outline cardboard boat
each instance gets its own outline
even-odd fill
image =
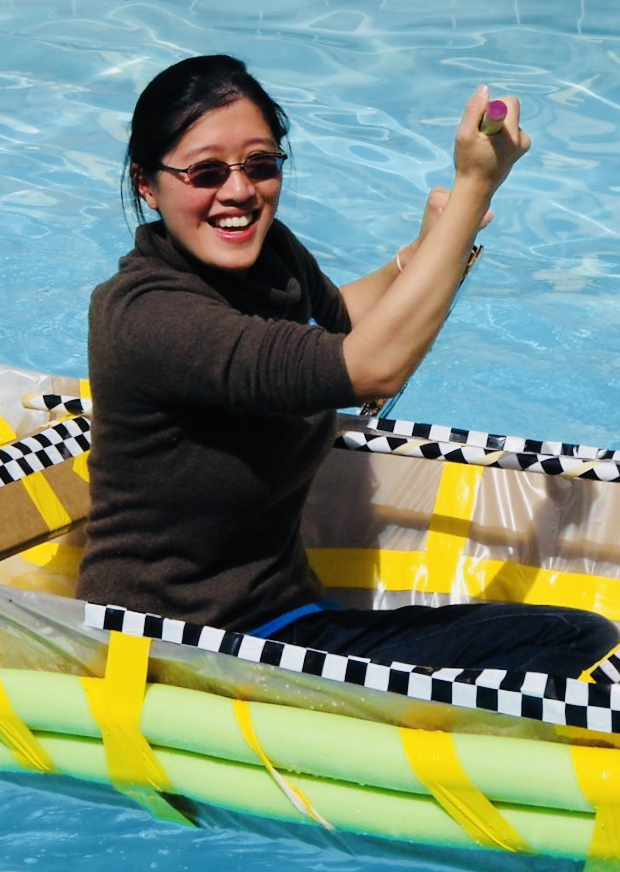
[[[206,826],[218,813],[235,815],[243,822],[330,841],[346,833],[412,859],[435,854],[451,869],[536,869],[536,862],[582,863],[589,869],[620,869],[620,660],[613,654],[578,680],[495,669],[435,669],[426,664],[380,664],[131,611],[81,602],[73,596],[88,509],[88,457],[91,413],[88,382],[0,366],[0,778],[97,802],[144,806],[156,817],[187,826]],[[333,596],[348,605],[390,608],[405,604],[496,600],[580,606],[620,620],[620,543],[615,531],[620,505],[620,452],[343,414],[338,438],[313,487],[303,523],[310,560]]]

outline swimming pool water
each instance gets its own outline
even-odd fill
[[[291,115],[294,164],[288,175],[280,214],[316,254],[326,272],[340,283],[379,266],[415,234],[429,186],[450,183],[452,138],[464,102],[480,81],[490,84],[494,97],[512,91],[522,98],[522,121],[534,144],[495,199],[496,221],[479,236],[486,253],[468,281],[447,324],[395,410],[400,418],[620,448],[620,381],[618,277],[619,272],[620,8],[607,0],[339,0],[73,0],[0,0],[0,360],[47,371],[86,375],[86,313],[91,287],[112,273],[119,258],[132,244],[119,202],[118,185],[128,122],[137,94],[158,70],[193,53],[227,52],[241,57]],[[399,866],[403,858],[368,859],[220,828],[196,835],[152,823],[146,816],[66,803],[8,786],[0,791],[0,869],[66,869],[69,862],[93,869],[200,869],[283,868],[371,871]]]
[[[292,115],[294,163],[280,211],[338,282],[378,266],[414,234],[429,186],[450,183],[452,138],[463,102],[480,81],[486,81],[496,96],[513,91],[521,96],[523,124],[533,137],[533,147],[495,198],[496,222],[479,236],[487,250],[432,351],[414,378],[395,414],[415,420],[615,447],[620,443],[620,407],[614,400],[620,381],[616,338],[620,312],[615,295],[618,271],[618,107],[620,103],[620,8],[603,0],[493,0],[467,0],[358,2],[321,0],[273,0],[258,4],[232,0],[224,11],[218,2],[102,2],[93,0],[0,3],[2,70],[0,221],[2,226],[0,347],[3,357],[21,365],[85,374],[86,309],[91,287],[113,271],[118,257],[132,245],[120,208],[117,185],[129,118],[137,92],[162,67],[192,53],[222,51],[241,55]]]

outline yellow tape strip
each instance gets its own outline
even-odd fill
[[[620,859],[620,750],[571,745],[571,755],[575,773],[581,790],[595,810],[594,829],[584,872],[611,872],[612,868],[617,870]],[[612,867],[609,861],[614,861]]]
[[[81,678],[91,712],[101,730],[110,778],[116,789],[129,796],[159,819],[191,826],[191,821],[174,808],[161,794],[175,792],[170,780],[142,733],[140,724],[146,684],[150,639],[123,634],[112,631],[104,679]]]
[[[90,476],[88,463],[90,451],[85,452],[76,456],[73,461],[73,472],[80,477],[83,481],[88,482],[90,481]]]
[[[54,763],[24,721],[18,716],[13,707],[4,686],[0,682],[0,740],[13,754],[18,763],[26,769],[46,773],[52,773],[56,771]]]
[[[329,830],[335,829],[312,805],[306,796],[296,787],[284,778],[276,769],[265,753],[257,738],[252,722],[249,702],[242,700],[232,699],[233,710],[243,736],[247,743],[257,756],[275,782],[295,808],[302,814]]]
[[[50,531],[60,530],[72,524],[72,519],[48,482],[42,472],[36,472],[20,479],[22,484]]]
[[[484,468],[448,463],[444,465],[426,540],[425,552],[408,552],[374,549],[307,549],[312,566],[326,586],[343,587],[374,587],[379,580],[387,590],[412,590],[429,592],[450,593],[455,583],[463,580],[462,569],[463,557],[480,482]],[[347,555],[355,562],[348,573],[345,562]],[[334,574],[329,572],[330,561]]]
[[[75,545],[70,545],[64,542],[50,541],[20,552],[20,557],[29,563],[40,568],[45,568],[46,572],[76,577],[83,554],[83,549]]]
[[[499,560],[480,560],[473,558],[465,558],[462,569],[470,596],[498,601],[512,601],[528,603],[564,605],[599,612],[611,618],[615,615],[620,619],[620,588],[616,578],[557,570]]]
[[[460,561],[459,572],[469,596],[475,598],[571,606],[601,613],[613,620],[620,620],[620,587],[616,578],[552,570],[505,561],[482,559],[463,556]],[[424,591],[443,591],[443,579],[430,578],[431,564],[426,553],[372,549],[309,548],[308,556],[312,567],[327,588],[373,589],[379,580],[387,591],[419,590],[418,578],[429,579]],[[439,582],[436,586],[430,582]]]
[[[87,399],[92,399],[91,387],[89,379],[79,379],[79,397]]]
[[[452,734],[440,732],[399,728],[400,737],[409,762],[416,776],[426,787],[438,803],[463,830],[479,845],[503,849],[510,852],[530,852],[531,849],[523,838],[506,820],[490,801],[469,778],[458,757]]]
[[[416,589],[417,572],[426,560],[426,555],[421,552],[399,551],[374,548],[308,548],[307,553],[311,566],[326,587],[370,590],[376,588],[379,581],[386,590],[396,591]]]
[[[437,494],[426,542],[428,565],[427,577],[419,587],[420,591],[430,589],[438,592],[449,593],[457,576],[459,565],[468,537],[470,525],[480,482],[484,469],[480,467],[451,464],[445,464]]]
[[[8,423],[5,419],[0,416],[0,445],[2,445],[14,441],[16,438],[16,434],[14,430]]]

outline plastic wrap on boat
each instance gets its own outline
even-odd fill
[[[617,788],[620,778],[620,661],[615,653],[584,680],[498,670],[437,669],[424,665],[384,665],[127,610],[80,602],[72,596],[84,538],[81,522],[88,509],[88,384],[0,367],[0,510],[13,539],[0,563],[0,779],[37,779],[42,788],[126,806],[142,806],[160,819],[186,826],[208,826],[215,816],[230,815],[267,830],[282,824],[315,839],[345,840],[354,835],[373,848],[386,838],[415,863],[422,857],[467,869],[545,869],[585,862],[598,870],[616,870],[619,863]],[[445,462],[410,455],[419,447],[393,439],[384,453],[366,447],[373,424],[341,415],[342,434],[312,487],[302,524],[311,562],[331,592],[345,603],[386,609],[406,603],[438,604],[487,599],[578,605],[617,619],[619,559],[614,527],[620,491],[614,480],[587,480],[569,464],[542,462],[520,449],[517,469],[494,466],[496,455],[470,455],[448,444],[431,455]],[[60,512],[50,476],[67,474],[68,495]],[[16,490],[28,509],[16,513]],[[79,509],[66,509],[76,497]]]
[[[332,592],[347,603],[387,608],[409,603],[439,604],[477,600],[512,601],[566,605],[597,611],[614,620],[620,620],[620,540],[614,531],[620,511],[620,487],[613,483],[422,459],[400,455],[351,452],[334,448],[320,472],[311,492],[304,520],[304,534],[313,567]]]
[[[58,549],[40,545],[84,521],[89,507],[89,485],[87,461],[90,427],[86,418],[68,413],[63,397],[89,396],[88,381],[65,377],[49,376],[25,370],[17,370],[0,365],[0,517],[11,521],[0,525],[0,559],[37,545],[42,546],[30,555],[36,566],[54,565],[57,577],[59,568]],[[24,563],[20,571],[16,565],[0,571],[0,581],[6,582],[2,575],[14,579],[28,575],[28,560],[16,558],[14,564]],[[54,589],[60,593],[69,586],[61,584]]]

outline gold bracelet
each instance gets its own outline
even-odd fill
[[[460,283],[464,280],[483,250],[483,245],[478,245],[480,246],[473,245],[463,274]],[[405,246],[398,250],[395,256],[395,263],[399,272],[402,273],[404,269],[400,257],[400,253]]]

